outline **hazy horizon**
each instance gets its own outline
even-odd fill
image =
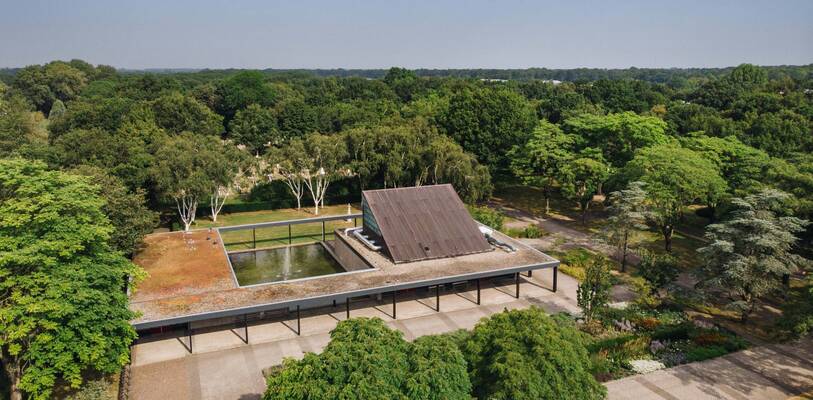
[[[383,69],[395,66],[417,69],[511,69],[539,68],[560,69],[587,68],[616,69],[630,68],[723,68],[745,63],[764,65],[804,65],[813,63],[813,1],[793,0],[780,2],[754,1],[676,2],[635,0],[622,3],[547,1],[394,2],[352,1],[343,2],[307,1],[288,3],[248,0],[236,5],[219,0],[164,2],[149,0],[112,6],[100,0],[88,0],[60,3],[39,0],[7,4],[0,15],[0,67],[10,68],[74,58],[124,69]]]

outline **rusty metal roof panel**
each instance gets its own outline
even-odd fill
[[[426,186],[364,191],[363,196],[378,225],[385,245],[394,262],[399,263],[455,256],[490,251],[491,247],[487,242],[451,185],[450,184]]]

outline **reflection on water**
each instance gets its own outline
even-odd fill
[[[289,280],[344,272],[344,270],[338,263],[327,251],[321,243],[293,246],[281,248],[235,253],[229,255],[237,280],[241,286],[264,283]]]

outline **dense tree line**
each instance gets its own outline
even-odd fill
[[[145,198],[152,209],[173,205],[185,226],[190,226],[198,212],[197,203],[209,200],[214,219],[225,196],[250,193],[266,186],[288,187],[297,204],[310,203],[316,213],[331,190],[346,192],[349,184],[361,189],[451,182],[466,201],[472,202],[487,198],[495,182],[517,179],[543,188],[547,202],[555,190],[578,206],[586,220],[593,196],[637,180],[649,184],[649,201],[659,206],[654,225],[662,232],[667,248],[688,204],[706,205],[713,220],[733,196],[743,196],[769,186],[789,192],[799,217],[809,218],[813,210],[810,182],[813,118],[813,94],[808,67],[757,67],[746,64],[726,70],[670,70],[674,77],[691,74],[691,82],[682,86],[629,78],[644,70],[629,70],[617,76],[597,76],[598,80],[558,83],[538,79],[502,81],[425,76],[418,72],[395,67],[379,78],[316,76],[300,71],[206,71],[172,74],[126,73],[76,60],[30,66],[15,71],[10,86],[2,86],[0,152],[44,161],[53,168],[97,167]],[[168,177],[160,157],[183,151],[165,148],[183,144],[199,157],[177,157],[197,178]],[[200,152],[232,154],[226,158]],[[229,169],[217,165],[230,159]],[[185,170],[175,165],[172,172]]]

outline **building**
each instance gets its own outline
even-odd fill
[[[142,337],[158,334],[187,335],[191,352],[195,330],[221,326],[246,326],[253,321],[295,316],[298,322],[301,309],[344,306],[349,319],[354,299],[392,296],[392,318],[397,316],[397,297],[400,292],[419,290],[435,295],[439,311],[439,293],[461,283],[475,288],[480,303],[480,282],[495,279],[511,279],[516,282],[516,296],[519,297],[520,274],[550,268],[554,274],[554,292],[556,287],[557,260],[474,221],[450,185],[429,186],[365,191],[362,195],[362,213],[226,227],[217,229],[153,234],[144,239],[146,246],[133,260],[150,274],[130,297],[130,308],[141,315],[132,323]],[[300,245],[292,232],[303,230],[305,226],[316,227],[315,243]],[[251,248],[237,250],[223,238],[239,238],[238,245]],[[278,236],[273,239],[275,246],[265,246],[270,240],[263,232]]]

